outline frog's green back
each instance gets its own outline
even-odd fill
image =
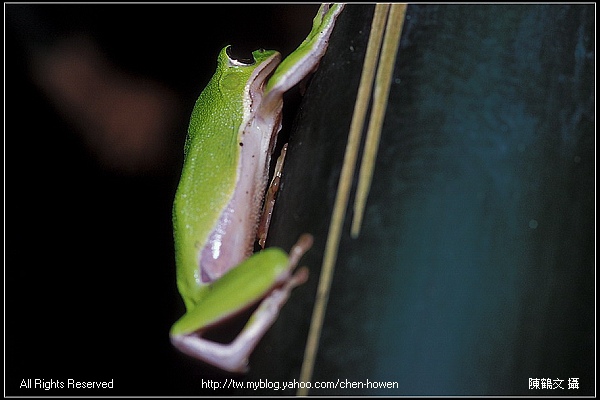
[[[223,209],[229,202],[235,189],[240,152],[239,137],[239,128],[242,123],[245,86],[258,62],[253,65],[231,66],[225,47],[219,54],[217,70],[197,100],[191,116],[184,152],[185,156],[183,168],[173,207],[173,217],[178,289],[189,307],[199,291],[199,272],[198,267],[199,253],[216,224]]]

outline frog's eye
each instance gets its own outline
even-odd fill
[[[228,46],[226,51],[231,63],[237,65],[243,66],[247,66],[254,65],[256,61],[255,60],[251,51],[241,46],[236,46],[235,48],[232,46]]]

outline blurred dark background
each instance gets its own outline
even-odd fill
[[[213,390],[201,390],[194,362],[177,353],[168,342],[168,328],[184,311],[176,289],[171,226],[171,205],[181,167],[185,134],[194,102],[216,68],[216,57],[223,46],[233,44],[236,51],[263,48],[279,50],[284,55],[292,51],[309,32],[318,5],[82,5],[6,4],[5,9],[5,58],[6,228],[6,291],[7,395],[58,394],[54,391],[18,390],[22,379],[49,379],[115,380],[115,390],[72,392],[81,395],[135,394],[144,395],[215,394]],[[190,382],[195,391],[187,391],[185,381]]]

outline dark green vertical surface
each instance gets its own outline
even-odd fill
[[[311,79],[293,127],[284,168],[284,173],[270,228],[267,246],[276,245],[288,250],[303,232],[310,232],[315,238],[313,248],[304,256],[301,264],[310,267],[309,282],[295,290],[276,321],[250,359],[251,369],[246,379],[255,382],[266,379],[270,382],[293,383],[298,380],[317,286],[324,249],[351,117],[374,7],[348,5],[339,18],[331,38],[328,50],[321,62],[318,70]],[[343,353],[330,356],[324,370],[335,371],[337,363],[347,364],[346,354],[358,361],[364,360],[364,354],[355,359],[356,347],[353,342],[335,348]],[[262,390],[244,390],[237,394],[292,395],[296,393],[295,388],[279,392],[266,388]],[[350,324],[347,332],[350,336],[361,332],[355,328],[356,321],[347,315],[340,315],[342,323]],[[336,329],[324,331],[325,338],[330,334],[339,335]],[[353,296],[357,292],[350,290],[345,293]],[[331,347],[324,345],[320,350],[327,351]],[[315,372],[320,373],[322,368],[316,367]]]
[[[594,147],[594,5],[514,5],[409,6],[391,91],[377,165],[360,239],[350,240],[346,223],[313,381],[398,381],[398,389],[342,389],[312,390],[312,394],[436,395],[591,395],[594,387]],[[358,80],[357,69],[362,63],[372,6],[348,6],[337,25],[329,60],[311,84],[328,86],[311,99],[311,86],[299,118],[297,135],[292,137],[286,180],[303,174],[307,183],[296,188],[284,187],[276,213],[288,209],[299,230],[313,232],[317,237],[316,253],[323,250],[339,169]],[[287,312],[303,322],[289,334],[305,333],[313,304],[306,300],[297,311],[292,304]],[[563,390],[529,390],[529,378],[561,379]],[[309,255],[312,290],[316,284],[320,259]],[[304,343],[301,338],[296,347],[288,346],[294,364],[298,362]],[[579,378],[579,389],[568,389],[568,378]],[[283,229],[278,217],[274,222],[274,230]],[[299,233],[294,230],[284,247]]]

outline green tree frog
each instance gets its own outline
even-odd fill
[[[227,371],[242,372],[247,371],[248,357],[274,321],[293,288],[307,280],[307,270],[303,267],[293,273],[301,257],[312,246],[312,236],[303,234],[288,254],[277,248],[268,248],[252,255],[261,215],[260,211],[266,189],[271,155],[280,129],[283,94],[315,69],[326,50],[335,21],[344,6],[339,4],[323,4],[314,19],[312,30],[302,44],[282,62],[278,51],[257,50],[252,53],[254,61],[249,64],[230,58],[228,45],[219,53],[216,72],[198,98],[192,113],[184,150],[185,160],[173,207],[173,216],[178,288],[186,307],[186,313],[171,327],[170,336],[173,345],[183,352]],[[258,303],[258,306],[243,329],[231,343],[218,343],[202,337],[206,331]]]

